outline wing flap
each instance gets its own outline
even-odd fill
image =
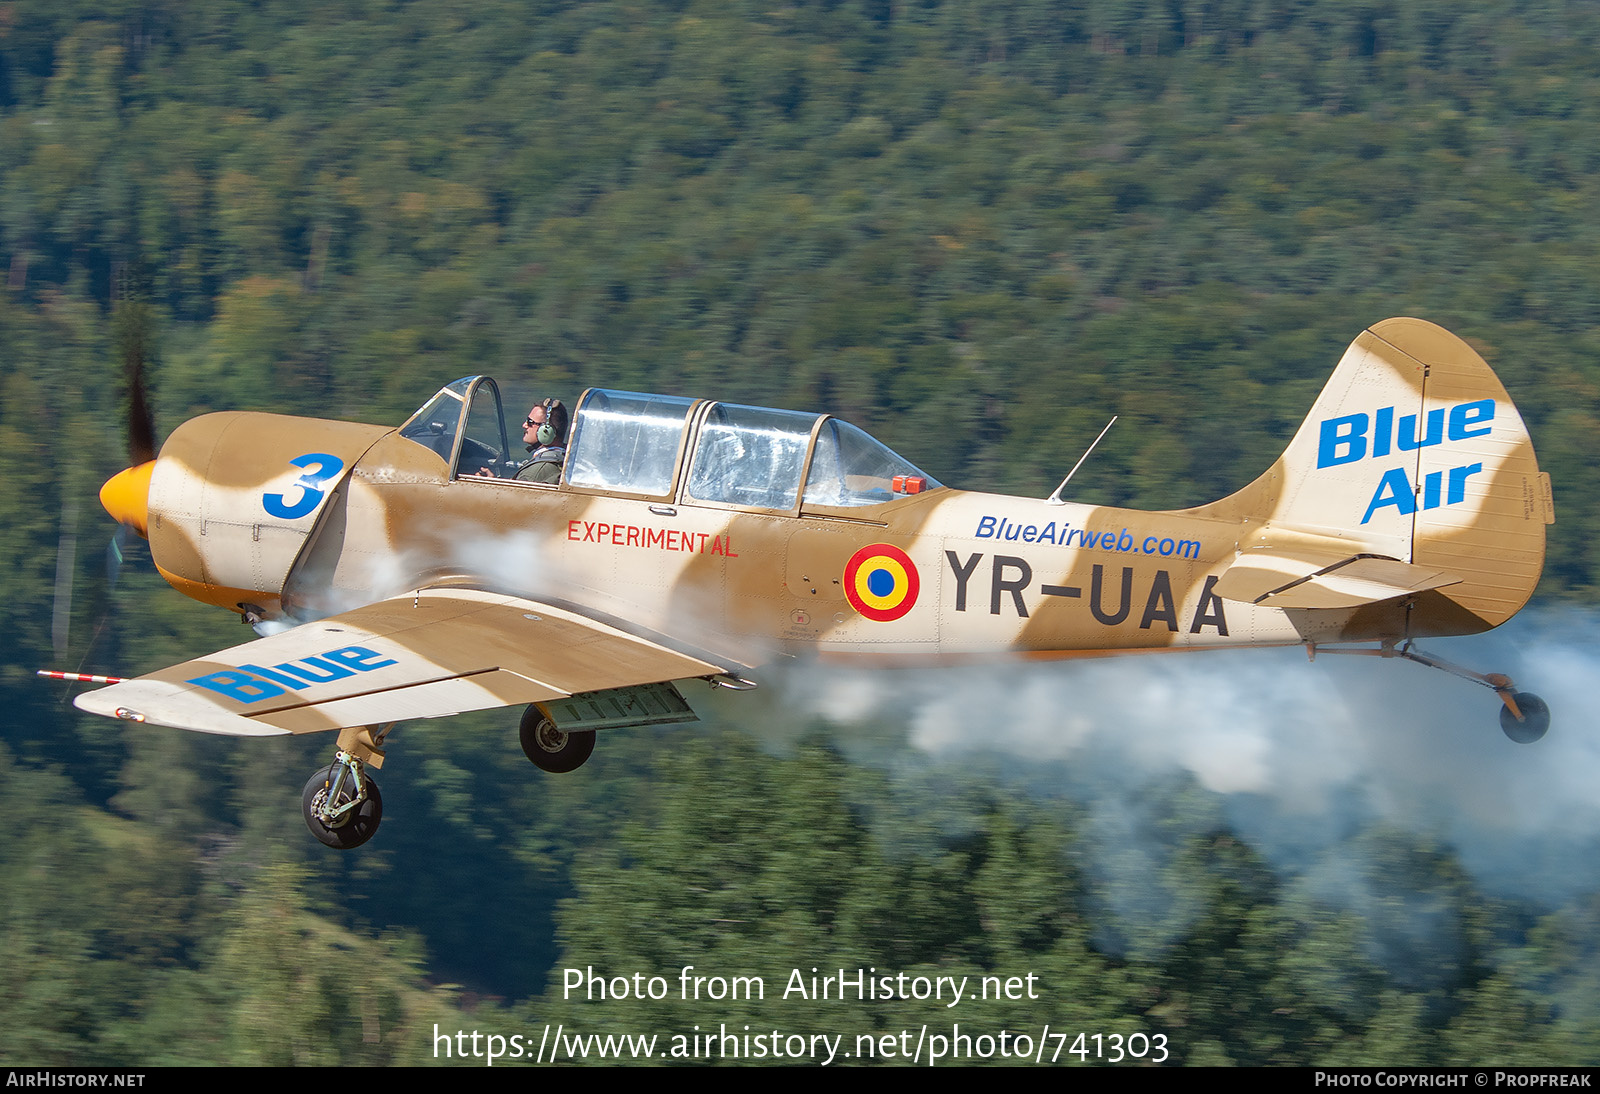
[[[461,588],[435,588],[380,602],[77,697],[76,705],[90,712],[201,731],[244,736],[302,733],[525,704],[614,687],[717,674],[727,668],[669,647],[664,636],[642,637],[573,611],[520,598]]]

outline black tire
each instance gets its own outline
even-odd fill
[[[1540,740],[1547,732],[1550,722],[1549,708],[1543,700],[1532,693],[1513,693],[1513,699],[1524,717],[1520,722],[1504,704],[1500,712],[1500,725],[1507,737],[1518,744],[1528,744]]]
[[[358,807],[343,814],[335,828],[327,826],[316,815],[318,807],[332,785],[334,765],[330,765],[311,776],[303,791],[303,814],[308,828],[314,837],[327,846],[342,850],[352,849],[366,843],[376,832],[382,817],[382,800],[377,784],[363,773],[366,797]],[[340,791],[338,805],[350,800],[355,796],[347,774]]]
[[[572,771],[583,765],[594,751],[595,733],[591,731],[562,732],[536,705],[530,705],[523,715],[520,726],[520,739],[522,748],[529,760],[542,770],[552,773],[564,773]]]

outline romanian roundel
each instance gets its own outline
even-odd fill
[[[859,550],[849,559],[844,574],[844,588],[850,604],[865,617],[877,621],[897,620],[909,612],[916,602],[920,586],[918,571],[910,558],[901,549],[885,544],[873,544]]]

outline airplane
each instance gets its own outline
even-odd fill
[[[521,481],[496,381],[476,375],[448,384],[398,428],[246,412],[210,413],[179,426],[154,458],[115,475],[100,493],[108,513],[147,539],[157,570],[179,593],[239,614],[262,638],[76,697],[80,709],[128,721],[244,737],[336,731],[335,759],[305,784],[302,812],[315,838],[340,850],[365,844],[382,820],[382,797],[369,769],[381,768],[387,736],[397,722],[519,705],[522,749],[544,771],[569,772],[586,762],[598,730],[694,720],[676,682],[696,679],[744,690],[759,665],[794,655],[919,665],[1000,655],[1044,659],[1138,651],[1300,645],[1306,650],[1403,658],[1470,678],[1498,693],[1503,732],[1522,743],[1545,735],[1549,708],[1501,674],[1479,674],[1421,652],[1418,639],[1483,632],[1510,619],[1528,600],[1541,574],[1554,493],[1516,408],[1487,363],[1460,338],[1422,319],[1392,318],[1363,331],[1350,346],[1280,459],[1234,495],[1191,509],[1153,512],[962,491],[940,483],[858,428],[830,415],[596,388],[577,403],[558,482]]]

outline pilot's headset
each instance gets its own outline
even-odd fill
[[[568,423],[568,413],[563,403],[559,399],[545,398],[540,405],[546,412],[545,422],[538,427],[535,434],[539,446],[550,446],[565,437]]]

